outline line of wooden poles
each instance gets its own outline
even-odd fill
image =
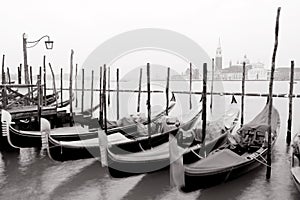
[[[205,92],[206,95],[211,95],[210,109],[212,109],[213,99],[213,95],[234,95],[238,96],[241,95],[241,125],[244,125],[244,96],[256,96],[269,97],[270,95],[273,97],[278,97],[289,98],[289,111],[286,142],[290,144],[291,140],[292,112],[293,98],[298,98],[300,95],[293,94],[294,72],[294,61],[291,61],[290,89],[288,94],[271,94],[245,93],[245,78],[246,74],[245,63],[243,63],[242,89],[242,93],[234,92],[213,92],[213,78],[210,92]],[[101,104],[102,99],[101,94],[104,94],[104,88],[102,88],[102,83],[104,86],[104,79],[103,75],[108,76],[105,80],[110,86],[110,80],[109,67],[104,70],[102,74],[102,67],[100,67],[100,80],[99,89],[94,89],[94,71],[92,71],[91,86],[90,90],[85,88],[85,70],[82,68],[82,88],[78,90],[77,84],[78,70],[78,66],[76,63],[75,76],[75,107],[78,107],[78,97],[77,91],[81,90],[82,93],[81,98],[81,110],[83,113],[84,107],[84,96],[85,91],[91,91],[91,109],[94,105],[93,98],[94,92],[99,91],[100,107],[99,112],[100,120],[103,119],[103,108]],[[47,106],[46,97],[46,90],[52,90],[57,88],[46,88],[46,66],[45,55],[43,61],[43,80],[44,84],[41,83],[42,72],[40,66],[39,74],[37,81],[37,85],[32,85],[32,73],[30,73],[30,85],[14,84],[7,84],[4,68],[4,63],[5,55],[3,55],[2,64],[2,85],[0,85],[2,89],[2,104],[4,108],[8,105],[6,94],[8,87],[30,87],[31,91],[30,95],[33,95],[33,87],[39,88],[41,84],[43,88],[42,98],[39,101],[41,106]],[[117,69],[116,77],[117,89],[109,89],[105,87],[106,92],[117,92],[117,119],[120,119],[120,105],[119,101],[120,97],[119,92],[138,92],[137,111],[140,112],[141,93],[166,93],[166,107],[169,107],[169,95],[170,91],[169,87],[170,75],[170,68],[167,69],[166,91],[156,90],[142,90],[142,73],[143,69],[141,67],[140,72],[138,90],[120,90],[119,86],[120,82],[119,75],[119,69]],[[73,114],[72,98],[73,99],[72,77],[73,71],[73,51],[71,51],[70,76],[69,82],[70,80],[69,88],[63,88],[63,70],[61,67],[60,82],[60,97],[61,103],[63,103],[63,90],[69,90],[70,108]],[[192,109],[191,96],[194,95],[203,95],[205,91],[199,92],[192,91],[192,73],[190,73],[190,90],[188,91],[172,91],[173,94],[187,94],[191,97],[189,99],[190,107]],[[107,98],[110,102],[110,95],[107,95]],[[190,72],[192,72],[191,68],[192,65],[190,63]],[[50,63],[49,62],[50,69],[53,71]],[[19,82],[22,77],[18,77]],[[271,79],[270,83],[274,81]],[[41,89],[38,90],[38,94]],[[273,73],[274,69],[272,69]]]
[[[213,109],[213,95],[241,95],[241,127],[244,123],[244,96],[263,96],[268,97],[269,110],[268,115],[268,142],[267,165],[267,169],[266,178],[269,179],[271,175],[271,121],[272,115],[273,97],[289,97],[289,110],[287,131],[286,140],[287,144],[290,145],[291,139],[292,115],[293,98],[299,98],[300,95],[293,95],[294,73],[294,61],[291,61],[291,69],[289,95],[283,94],[273,94],[273,86],[275,66],[275,61],[278,44],[279,20],[280,12],[280,8],[278,8],[277,12],[275,32],[275,41],[272,59],[271,74],[269,84],[269,94],[245,93],[245,82],[246,70],[245,63],[243,63],[242,84],[242,93],[216,92],[213,91],[214,74],[212,72],[212,80],[211,91],[207,93],[207,63],[203,63],[203,85],[202,92],[192,92],[192,62],[190,65],[189,84],[190,83],[189,91],[172,91],[172,93],[183,94],[189,94],[189,108],[192,109],[192,94],[202,94],[202,125],[203,143],[205,143],[206,127],[206,107],[207,95],[210,94],[211,96],[210,108]],[[142,77],[142,69],[140,69],[140,73],[138,90],[120,90],[119,85],[119,69],[117,69],[116,74],[117,88],[114,90],[110,89],[110,67],[103,66],[103,70],[100,66],[100,82],[98,90],[94,88],[94,71],[92,71],[91,89],[85,89],[85,72],[82,68],[81,109],[83,113],[84,105],[84,91],[91,91],[91,110],[93,107],[93,96],[95,91],[99,91],[99,120],[105,131],[107,132],[107,108],[110,104],[110,92],[117,92],[117,119],[119,119],[119,92],[138,92],[137,111],[140,112],[141,93],[146,92],[147,94],[147,117],[149,122],[151,119],[151,93],[161,93],[165,92],[166,96],[166,114],[168,115],[169,98],[170,88],[169,90],[170,72],[170,68],[167,69],[167,74],[166,87],[165,91],[155,90],[151,90],[150,65],[151,64],[147,63],[147,90],[145,91],[141,89]],[[7,94],[7,89],[10,87],[28,87],[29,91],[27,95],[33,97],[33,88],[34,86],[32,80],[32,67],[30,67],[30,84],[28,84],[21,86],[21,78],[22,64],[18,68],[18,84],[11,84],[11,81],[9,69],[7,67],[8,85],[6,79],[6,75],[4,65],[5,55],[3,55],[2,62],[2,85],[0,85],[2,92],[2,105],[4,109],[8,105]],[[46,59],[44,55],[43,64],[43,76],[44,85],[41,84],[42,76],[42,68],[40,67],[38,76],[37,77],[38,103],[38,109],[39,117],[41,114],[41,107],[47,105],[46,96],[46,90],[50,88],[46,88]],[[73,116],[73,81],[73,59],[74,51],[71,49],[70,66],[69,92],[70,110],[71,119]],[[75,78],[75,104],[76,108],[78,105],[77,90],[78,92],[77,83],[78,70],[76,63]],[[63,90],[67,90],[63,88],[63,70],[61,67],[60,83],[61,89],[60,87],[61,104],[62,102]],[[150,123],[148,124],[149,143],[151,146],[151,128]],[[49,64],[53,78],[53,86],[55,91],[55,79],[50,62]],[[214,71],[214,60],[212,60],[212,67]],[[72,126],[74,122],[71,120],[70,125]]]

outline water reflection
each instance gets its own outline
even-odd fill
[[[23,148],[25,149],[20,149],[19,156],[19,169],[21,173],[25,174],[28,169],[30,169],[30,165],[36,161],[39,152],[40,151],[34,148]]]

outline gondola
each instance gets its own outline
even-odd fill
[[[126,134],[123,132],[116,132],[107,136],[108,143],[109,147],[112,151],[122,153],[130,151],[131,152],[137,152],[157,146],[167,142],[169,132],[177,132],[178,128],[172,124],[167,128],[171,128],[168,132],[158,133],[151,135],[151,145],[149,142],[149,138],[148,134],[141,133],[139,128],[133,129],[133,132],[128,131]],[[53,160],[60,161],[73,160],[91,158],[100,156],[99,143],[99,138],[88,139],[84,139],[76,141],[59,141],[55,140],[52,136],[52,130],[48,137],[48,154]],[[193,118],[186,121],[186,125],[194,123],[199,118],[201,111],[199,111]],[[160,120],[157,119],[150,124],[154,132],[156,130]],[[129,135],[133,135],[136,137],[126,137]],[[99,129],[96,133],[98,133]]]
[[[59,96],[59,92],[56,92],[56,94],[52,93],[54,94],[49,94],[45,96],[47,97],[44,97],[46,101],[46,104],[49,105],[55,103]],[[34,101],[38,102],[36,101],[38,101],[38,96],[36,96],[34,97]]]
[[[53,104],[56,100],[57,98],[58,100],[58,92],[55,94],[49,94],[45,96],[47,97],[44,97],[44,101],[45,100],[47,105]],[[18,94],[17,91],[11,90],[15,92],[11,92],[11,94],[7,94],[9,95],[7,96],[13,100],[12,102],[13,102],[18,98]],[[19,104],[24,104],[24,101],[21,101],[16,104],[11,105],[11,107],[17,107],[21,105]],[[36,96],[32,99],[37,102],[38,101],[38,97]],[[11,102],[10,100],[9,98],[9,102]]]
[[[293,149],[291,165],[291,174],[294,182],[299,192],[300,192],[300,135],[299,133],[294,136],[292,147],[293,147]]]
[[[95,126],[90,129],[86,127],[82,127],[82,124],[79,124],[80,120],[76,120],[77,124],[73,127],[66,127],[56,128],[51,131],[51,135],[54,140],[61,141],[73,141],[97,138],[98,136]],[[41,147],[41,135],[40,131],[27,131],[15,129],[13,125],[9,125],[9,131],[7,135],[7,139],[9,143],[12,147],[18,148],[35,147]],[[132,124],[125,126],[112,128],[108,130],[108,134],[112,134],[116,132],[120,132],[127,137],[131,138],[133,137],[137,137],[133,132],[137,130],[136,124]],[[152,118],[154,122],[160,118],[165,115],[166,111],[164,109]],[[175,103],[173,100],[170,104],[169,109],[170,111],[174,107]],[[9,115],[8,111],[2,110],[2,113],[6,112],[4,116]],[[87,119],[89,122],[94,121],[92,118]],[[95,123],[99,126],[97,118]],[[84,111],[87,112],[89,111]]]
[[[183,162],[186,163],[192,162],[202,156],[205,152],[208,153],[226,142],[228,136],[236,125],[237,120],[239,115],[239,111],[235,105],[231,105],[233,106],[219,119],[208,123],[208,128],[217,127],[219,128],[212,133],[215,135],[206,141],[205,148],[201,140],[196,140],[194,135],[186,134],[183,137],[181,133],[191,133],[192,130],[197,130],[201,120],[200,113],[191,121],[182,125],[175,134],[176,137],[181,145],[183,154]],[[108,166],[109,172],[112,177],[119,178],[146,173],[158,171],[169,167],[170,160],[169,147],[169,142],[166,142],[158,146],[134,153],[128,152],[117,151],[111,148],[108,148]],[[198,129],[198,134],[202,133],[201,129]],[[169,134],[174,135],[174,132]],[[222,123],[226,121],[228,123]]]
[[[185,185],[181,188],[185,191],[192,191],[201,188],[205,188],[219,184],[233,179],[254,169],[263,164],[266,165],[267,143],[268,119],[268,114],[269,104],[267,104],[261,112],[251,121],[247,124],[243,125],[230,139],[231,142],[224,146],[210,153],[206,158],[185,166],[184,173]],[[273,106],[272,113],[271,129],[272,131],[272,148],[279,134],[280,124],[280,120],[278,111]]]

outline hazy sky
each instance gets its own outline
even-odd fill
[[[228,66],[230,59],[234,63],[247,54],[251,61],[261,61],[269,68],[273,49],[276,10],[278,6],[282,6],[280,25],[280,37],[277,61],[278,66],[289,65],[291,59],[300,62],[300,42],[299,38],[300,32],[300,0],[208,0],[204,1],[198,0],[177,1],[173,0],[153,0],[149,1],[133,0],[108,1],[90,0],[81,1],[77,0],[68,1],[56,0],[47,1],[27,0],[2,1],[0,9],[0,53],[6,55],[6,64],[14,73],[19,63],[23,62],[22,51],[22,33],[26,32],[30,40],[34,40],[47,33],[54,41],[54,50],[46,51],[43,42],[34,48],[28,50],[29,64],[35,67],[42,64],[42,58],[45,53],[56,69],[69,66],[70,49],[75,49],[75,61],[81,64],[94,49],[103,42],[113,36],[129,30],[140,28],[160,28],[169,29],[183,34],[200,44],[210,56],[214,56],[219,37],[221,38],[223,53],[224,65]]]

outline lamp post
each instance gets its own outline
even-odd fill
[[[24,65],[25,83],[29,85],[30,84],[29,77],[28,67],[27,58],[27,48],[32,48],[36,46],[42,39],[47,38],[47,40],[45,42],[46,49],[48,49],[49,50],[53,48],[53,41],[51,41],[49,36],[47,35],[42,36],[40,39],[33,41],[27,41],[28,36],[26,35],[28,34],[23,33],[23,47]],[[28,87],[28,93],[30,93],[30,87]],[[26,101],[26,104],[28,104],[28,101]],[[29,43],[30,45],[30,46],[28,45]]]
[[[23,46],[24,64],[25,82],[25,84],[29,84],[29,76],[27,60],[27,48],[32,48],[36,46],[42,39],[47,38],[47,40],[45,42],[46,49],[51,50],[49,49],[53,49],[53,41],[51,41],[49,36],[47,35],[43,36],[39,39],[34,41],[27,41],[27,34],[23,33]],[[31,46],[28,46],[28,44],[31,44]]]

